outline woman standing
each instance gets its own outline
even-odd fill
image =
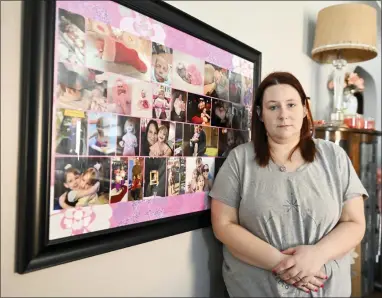
[[[212,198],[212,222],[215,235],[223,244],[224,263],[223,268],[223,275],[230,297],[297,297],[311,297],[310,292],[316,292],[319,297],[335,296],[340,297],[349,297],[351,292],[350,251],[362,240],[365,230],[365,224],[363,198],[367,198],[368,194],[359,179],[345,151],[334,143],[312,138],[307,114],[311,116],[305,93],[299,81],[291,74],[277,71],[265,78],[257,90],[253,109],[252,142],[241,145],[232,150],[219,171],[210,194]]]
[[[158,135],[159,129],[157,122],[154,120],[150,120],[147,125],[146,130],[142,137],[142,141],[141,156],[149,156],[150,151],[150,147],[156,143],[158,139]]]

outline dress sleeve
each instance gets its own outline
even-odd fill
[[[340,147],[340,151],[338,155],[339,159],[340,174],[342,181],[342,191],[343,203],[351,199],[362,195],[364,199],[367,199],[369,196],[366,190],[357,174],[349,157],[343,148]]]
[[[209,194],[213,199],[216,199],[230,206],[235,208],[239,208],[241,198],[240,193],[240,167],[238,159],[236,150],[232,150],[224,162],[215,178],[212,188]]]

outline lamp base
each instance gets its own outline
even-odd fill
[[[330,125],[339,126],[343,124],[344,116],[344,108],[343,95],[345,76],[345,68],[347,64],[346,60],[340,58],[340,53],[338,53],[338,59],[333,60],[334,74],[333,79],[334,87],[333,106],[332,111],[330,115]]]

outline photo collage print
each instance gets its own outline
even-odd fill
[[[244,76],[155,42],[140,37],[64,9],[59,9],[57,21],[57,56],[55,94],[55,118],[54,145],[55,153],[53,210],[172,196],[198,192],[208,192],[211,188],[214,177],[230,151],[235,147],[249,141],[250,110],[253,98],[253,80]]]

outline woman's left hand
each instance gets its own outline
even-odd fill
[[[282,251],[283,254],[291,255],[289,257],[279,263],[272,271],[273,273],[277,275],[283,280],[289,284],[292,284],[297,286],[299,285],[299,281],[308,276],[315,276],[322,268],[325,263],[324,256],[317,250],[316,246],[312,245],[302,245]]]

